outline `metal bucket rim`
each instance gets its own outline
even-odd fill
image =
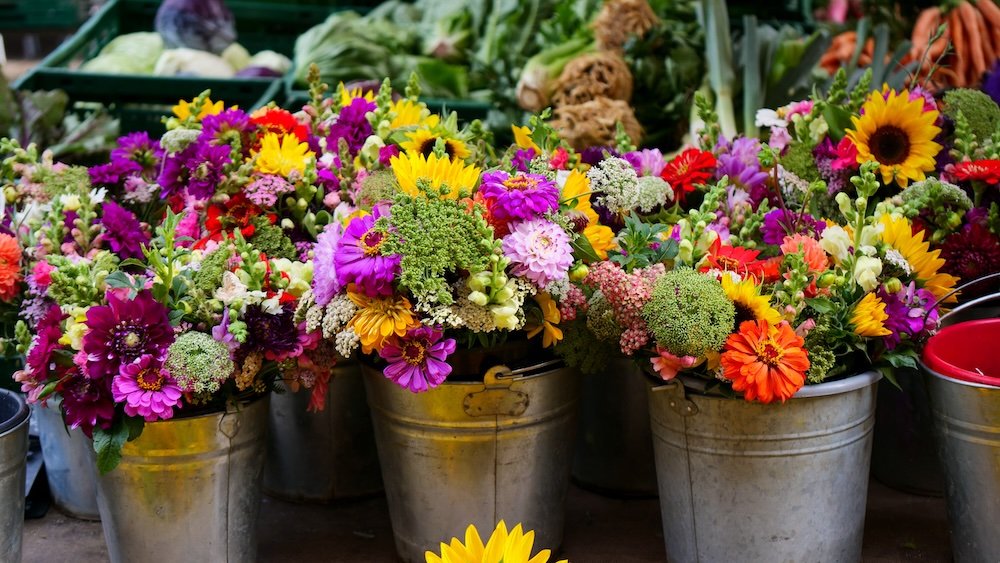
[[[928,367],[922,360],[918,360],[918,361],[922,371],[932,376],[946,381],[950,383],[958,384],[967,387],[1000,391],[1000,386],[982,384],[963,380],[951,377],[940,373]]]
[[[180,415],[167,419],[150,422],[145,422],[144,426],[154,425],[173,422],[190,421],[211,417],[217,417],[221,415],[238,414],[244,409],[270,396],[270,393],[263,393],[246,399],[237,401],[240,409],[231,410],[229,404],[220,409],[214,409],[208,412],[187,416]]]
[[[20,394],[4,389],[0,389],[0,395],[8,397],[14,400],[18,404],[17,411],[8,419],[0,422],[0,438],[16,431],[24,424],[26,424],[30,417],[30,409],[25,399]]]
[[[569,366],[562,359],[555,361],[550,360],[539,362],[518,370],[519,371],[529,371],[539,366],[551,366],[551,369],[545,369],[536,373],[532,373],[524,375],[518,374],[511,377],[505,377],[503,381],[518,382],[530,381],[568,368]],[[472,386],[478,389],[484,386],[486,382],[477,380],[471,381],[452,381],[446,380],[438,385],[424,392],[431,392],[435,389],[446,386]],[[362,361],[361,364],[366,375],[372,375],[376,374],[384,378],[382,371],[376,366],[369,362]],[[487,371],[496,367],[505,366],[502,363],[491,366]]]
[[[799,389],[790,399],[801,399],[823,397],[846,393],[871,386],[883,378],[881,371],[872,369],[862,372],[846,378],[834,381],[816,384],[808,384]],[[676,377],[687,388],[692,388],[691,381],[703,381],[695,377],[683,374]],[[714,398],[725,399],[729,398],[719,396]],[[670,385],[665,385],[660,388],[666,388]]]

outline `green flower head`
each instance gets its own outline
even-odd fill
[[[668,272],[657,280],[650,299],[642,310],[642,315],[658,344],[677,356],[702,356],[708,351],[721,349],[731,331],[735,321],[735,307],[726,295],[719,281],[690,269],[682,269]]]
[[[181,334],[169,348],[165,367],[183,391],[197,393],[216,393],[223,383],[234,374],[235,366],[227,346],[204,333],[192,331]]]

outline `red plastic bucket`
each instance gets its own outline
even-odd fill
[[[960,323],[944,328],[928,340],[923,352],[923,363],[930,370],[943,376],[966,382],[989,386],[1000,387],[1000,319],[984,319]]]

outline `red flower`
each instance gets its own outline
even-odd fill
[[[991,185],[995,185],[1000,184],[1000,160],[982,160],[962,162],[955,164],[951,172],[954,177],[959,181],[972,181],[974,180],[983,181]]]
[[[293,114],[284,109],[269,107],[265,107],[254,112],[251,116],[251,123],[262,128],[261,137],[265,134],[270,132],[278,135],[279,137],[285,134],[293,134],[298,138],[300,142],[307,142],[309,132],[306,127],[297,121]]]
[[[256,228],[252,220],[262,213],[261,208],[249,201],[243,193],[238,193],[222,204],[211,204],[206,211],[206,217],[205,228],[208,234],[194,245],[195,249],[203,248],[208,241],[221,241],[224,234],[231,239],[234,230],[239,229],[242,235],[246,238],[252,237]],[[272,225],[276,220],[275,216],[267,215]]]
[[[569,158],[567,150],[562,147],[558,147],[553,153],[550,159],[549,163],[552,168],[556,170],[565,170],[567,166]]]
[[[700,150],[696,148],[689,148],[668,162],[661,173],[661,177],[670,184],[674,191],[674,199],[675,203],[683,202],[686,194],[693,191],[697,185],[704,184],[713,176],[717,164],[715,156],[710,152]]]
[[[703,273],[713,269],[718,270],[735,272],[742,276],[751,276],[763,280],[772,280],[777,278],[780,259],[758,260],[760,251],[722,244],[718,237],[713,243],[706,258],[708,263],[700,269]]]
[[[831,162],[831,168],[837,171],[847,169],[858,169],[857,154],[857,149],[851,139],[845,136],[841,140],[836,147],[836,152],[837,158]]]

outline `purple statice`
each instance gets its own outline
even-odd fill
[[[122,364],[119,374],[112,379],[112,397],[115,402],[124,404],[125,415],[132,417],[141,417],[148,422],[173,418],[174,408],[181,405],[182,391],[172,376],[164,369],[162,360],[147,354],[128,364]]]
[[[929,310],[937,301],[933,293],[926,289],[918,289],[915,283],[911,282],[896,293],[889,293],[882,287],[877,291],[877,295],[885,304],[885,311],[887,318],[884,322],[884,327],[893,333],[883,338],[888,350],[894,349],[900,342],[903,335],[916,339],[925,335],[937,325],[939,314],[936,308]]]
[[[653,149],[644,149],[627,153],[622,157],[626,160],[634,167],[638,176],[660,176],[666,165],[666,162],[661,151],[655,148]]]
[[[594,166],[606,158],[617,158],[622,157],[620,153],[612,147],[608,146],[594,146],[585,148],[580,154],[582,164]]]
[[[443,331],[438,327],[420,326],[408,331],[405,337],[392,336],[379,351],[379,355],[389,363],[383,370],[384,376],[412,392],[418,393],[435,387],[443,383],[453,369],[446,359],[456,350],[456,341],[452,339],[442,339]]]
[[[60,391],[66,424],[71,428],[80,428],[86,436],[91,437],[94,428],[108,429],[115,414],[115,407],[110,388],[110,378],[106,380],[94,380],[75,372],[63,383]]]
[[[539,174],[519,173],[512,176],[503,170],[483,174],[479,194],[487,203],[493,217],[502,222],[532,219],[557,210],[558,206],[559,188],[554,182]]]
[[[758,155],[761,149],[759,141],[754,138],[739,137],[731,143],[721,138],[717,147],[717,164],[716,177],[720,179],[724,176],[728,176],[729,182],[742,188],[748,192],[755,203],[759,203],[766,196],[766,181],[768,177],[767,172],[761,169]]]
[[[341,112],[330,127],[330,131],[327,137],[327,148],[334,153],[339,153],[338,147],[340,139],[346,140],[349,150],[353,154],[357,153],[362,147],[365,141],[372,133],[372,127],[366,116],[367,113],[375,110],[377,106],[375,102],[370,102],[361,97],[352,99],[350,104],[342,108]]]
[[[530,169],[531,160],[535,158],[536,154],[535,148],[529,148],[525,149],[518,149],[512,159],[512,166],[518,171],[527,173]]]
[[[122,259],[139,259],[143,257],[142,247],[149,244],[150,238],[143,230],[140,223],[133,213],[112,201],[106,201],[102,207],[103,211],[101,222],[103,229],[102,240],[107,243],[111,250]]]
[[[567,279],[569,269],[573,262],[572,250],[570,237],[562,227],[542,217],[514,224],[511,233],[502,238],[502,249],[505,256],[511,261],[513,274],[528,279],[539,288],[544,288],[553,282]]]
[[[312,285],[314,298],[318,305],[323,306],[328,304],[341,288],[336,276],[336,266],[334,262],[337,247],[343,233],[343,228],[339,222],[335,222],[326,226],[321,234],[317,237],[317,241],[313,251],[314,257],[313,280]]]
[[[87,354],[86,375],[94,379],[110,378],[119,373],[122,363],[130,363],[145,354],[160,358],[164,357],[170,344],[174,341],[174,332],[169,320],[167,307],[154,300],[148,289],[138,293],[133,300],[123,299],[111,292],[107,292],[107,305],[90,307],[86,314],[86,323],[88,330],[83,339],[83,352]]]
[[[771,245],[781,245],[786,237],[795,234],[801,234],[815,238],[819,238],[826,226],[825,222],[814,218],[807,213],[797,213],[784,209],[773,209],[764,216],[764,222],[761,228],[764,243]]]
[[[209,199],[214,195],[219,184],[225,177],[224,168],[231,163],[231,148],[226,145],[214,145],[200,142],[192,145],[195,149],[187,161],[186,166],[190,173],[190,177],[187,186],[187,191],[189,195],[197,199]]]
[[[230,108],[220,113],[207,116],[202,120],[202,131],[198,138],[198,142],[216,145],[238,146],[245,154],[249,149],[250,134],[253,129],[249,115],[237,108]]]
[[[336,274],[337,283],[343,286],[355,282],[359,291],[369,296],[390,295],[393,291],[392,284],[400,272],[401,257],[397,255],[382,255],[381,246],[391,234],[376,224],[377,216],[373,214],[355,218],[351,220],[337,244],[333,258]]]
[[[259,305],[248,306],[242,320],[247,324],[247,336],[243,347],[249,351],[262,352],[266,359],[279,362],[300,355],[303,349],[303,338],[300,334],[294,320],[294,306],[287,302],[276,315],[266,311]]]
[[[264,207],[271,207],[275,205],[281,195],[294,191],[295,187],[283,177],[269,174],[254,176],[252,181],[243,189],[248,199],[255,204]]]

